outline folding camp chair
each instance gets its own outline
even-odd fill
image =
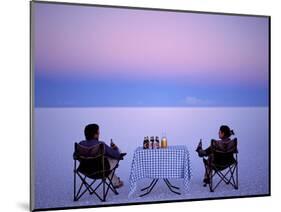
[[[104,202],[106,199],[109,189],[115,194],[117,195],[118,193],[113,184],[112,179],[116,169],[118,167],[119,159],[116,166],[111,169],[108,160],[105,155],[105,148],[104,144],[97,144],[92,147],[88,148],[81,145],[75,143],[75,150],[73,155],[74,163],[74,201],[77,201],[88,191],[90,195],[95,194],[98,198],[100,200]],[[80,185],[77,192],[77,175],[80,180]],[[100,186],[102,186],[102,193],[101,196],[97,190]],[[96,187],[92,188],[96,184],[94,183],[100,180]],[[79,166],[77,168],[77,161],[79,162]]]
[[[212,140],[211,144],[211,148],[212,152],[210,160],[203,159],[205,166],[206,172],[207,172],[210,179],[209,187],[210,191],[211,192],[212,192],[218,187],[221,182],[232,185],[234,189],[238,189],[238,157],[237,142],[237,138],[235,138],[231,141],[226,143],[219,144],[216,141]],[[214,178],[216,175],[219,177],[219,181],[215,184],[214,183]]]

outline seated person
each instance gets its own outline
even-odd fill
[[[100,135],[99,126],[96,124],[90,124],[85,127],[84,132],[86,140],[80,142],[79,144],[86,147],[91,147],[93,146],[101,143],[104,144],[105,148],[105,155],[108,156],[108,160],[110,165],[110,169],[113,169],[116,165],[118,162],[118,161],[122,156],[119,149],[116,145],[111,142],[111,147],[108,146],[108,145],[101,141],[99,141],[99,133]],[[113,174],[111,173],[110,177],[112,177],[112,182],[115,188],[119,188],[123,186],[123,181],[121,181],[119,177],[117,177],[114,173],[113,178],[111,175]]]
[[[200,141],[196,150],[196,153],[197,151],[199,157],[208,157],[208,159],[203,159],[204,164],[206,168],[205,171],[203,182],[205,183],[204,186],[205,186],[210,183],[211,165],[211,163],[217,164],[221,164],[229,162],[234,160],[233,154],[229,156],[232,158],[227,158],[228,161],[214,161],[215,156],[213,155],[212,151],[212,147],[211,145],[219,147],[223,147],[221,149],[224,147],[228,148],[225,150],[232,148],[234,143],[232,139],[230,137],[235,134],[234,133],[228,126],[224,125],[222,125],[219,130],[219,136],[220,140],[213,140],[210,142],[212,142],[210,146],[204,150],[202,147],[202,141]],[[223,159],[226,160],[226,158]]]

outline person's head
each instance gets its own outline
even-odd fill
[[[84,130],[84,133],[86,140],[97,139],[98,141],[99,137],[99,126],[96,124],[90,124],[86,126]]]
[[[219,137],[220,139],[224,139],[228,138],[232,135],[234,135],[234,131],[233,130],[229,130],[231,129],[226,125],[222,125],[219,130]]]

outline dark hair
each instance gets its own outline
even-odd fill
[[[223,135],[227,138],[228,138],[232,135],[234,135],[234,131],[233,130],[229,130],[231,129],[226,125],[222,125],[220,128],[220,131],[225,134]]]
[[[88,140],[93,139],[96,134],[98,133],[99,127],[97,124],[90,124],[86,126],[84,130],[84,134],[87,141]]]

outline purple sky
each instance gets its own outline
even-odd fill
[[[126,82],[145,83],[152,80],[167,82],[180,86],[192,85],[193,89],[197,86],[210,86],[215,90],[223,86],[231,87],[232,92],[239,93],[242,86],[255,93],[268,88],[268,19],[263,17],[229,16],[189,13],[182,13],[155,11],[107,8],[50,4],[35,3],[35,76],[42,81],[37,90],[42,93],[42,84],[46,88],[49,83],[45,80],[62,79],[67,87],[67,81],[81,83],[85,80],[92,80],[98,84],[103,82],[122,81]],[[196,93],[183,95],[184,98],[194,98],[199,100],[204,98]],[[261,92],[261,101],[253,100],[261,103],[267,98],[265,90]],[[210,99],[214,94],[209,97],[205,95],[205,99]],[[184,93],[184,89],[180,91]]]

